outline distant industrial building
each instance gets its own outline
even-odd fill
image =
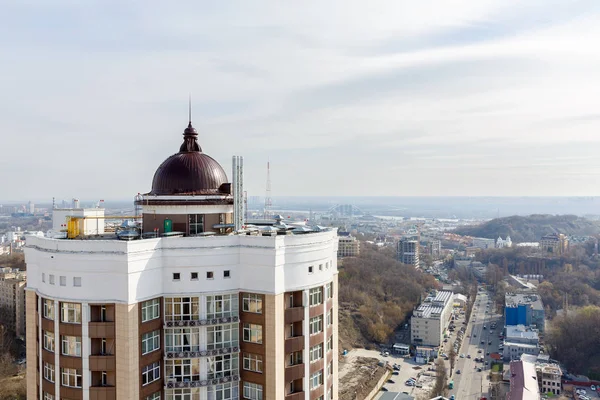
[[[539,341],[539,337],[537,332],[523,325],[519,325],[515,326],[506,326],[506,335],[504,341],[503,357],[507,360],[516,360],[521,358],[521,355],[526,354],[537,356],[540,352]]]
[[[356,237],[352,236],[347,232],[338,232],[338,258],[349,257],[357,257],[360,253],[360,241]]]
[[[25,298],[26,272],[17,269],[5,268],[0,268],[0,323],[13,332],[19,337],[23,338],[25,335],[26,324],[25,315]]]
[[[533,327],[543,333],[545,329],[545,310],[541,298],[538,294],[522,293],[507,293],[505,297],[505,325],[510,326],[521,325]]]
[[[517,360],[510,363],[510,389],[506,396],[506,400],[539,400],[540,396],[536,373],[534,364],[530,362],[521,360]]]
[[[411,236],[400,239],[397,244],[397,260],[404,264],[408,265],[412,265],[418,268],[420,260],[419,259],[419,239],[415,236]]]
[[[540,249],[543,254],[547,254],[558,255],[566,254],[568,250],[568,239],[566,235],[562,234],[553,233],[553,234],[546,235],[541,238],[539,244]]]
[[[453,304],[453,293],[449,291],[434,291],[431,295],[426,298],[413,312],[411,320],[411,338],[412,344],[422,346],[439,346],[443,340],[444,334],[448,328],[452,312]]]
[[[473,238],[472,241],[472,247],[483,249],[490,249],[495,248],[495,241],[494,239],[482,238]]]

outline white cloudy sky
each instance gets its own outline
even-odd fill
[[[178,150],[187,120],[188,92],[193,95],[194,119],[202,147],[229,171],[232,154],[245,156],[247,189],[251,195],[264,195],[267,159],[271,160],[274,195],[598,195],[600,167],[600,1],[555,0],[251,1],[0,0],[0,183],[0,199],[81,198],[120,199],[149,190],[154,171],[165,158]]]

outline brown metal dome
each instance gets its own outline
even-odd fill
[[[184,133],[184,142],[181,146],[179,152],[166,159],[159,167],[155,173],[150,194],[159,195],[194,194],[218,194],[220,186],[227,182],[227,175],[219,163],[211,157],[203,153],[201,148],[197,142],[197,132],[190,122]]]

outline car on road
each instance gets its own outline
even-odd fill
[[[399,371],[393,371],[393,375],[399,375]]]
[[[388,379],[387,383],[393,384],[396,382],[394,380],[390,379]]]
[[[460,358],[465,358],[465,354],[463,352],[461,355],[460,353]]]
[[[482,340],[480,343],[480,344],[484,345],[485,343],[486,342]]]
[[[471,355],[469,353],[467,356],[468,359],[471,359]]]
[[[597,389],[595,385],[591,385],[590,388],[592,391],[596,391]]]
[[[387,392],[388,390],[386,387],[382,386],[380,390],[384,392]]]
[[[457,374],[461,374],[461,370],[459,368],[456,372]]]
[[[480,368],[477,368],[478,373],[479,372],[482,372],[482,368],[478,367]]]

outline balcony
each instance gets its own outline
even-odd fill
[[[198,320],[166,320],[164,323],[164,328],[177,327],[185,327],[208,326],[232,323],[239,323],[239,316],[235,316],[223,317],[202,319]]]
[[[185,349],[180,351],[171,351],[171,349],[167,348],[165,354],[167,359],[190,358],[194,358],[214,356],[236,353],[240,353],[240,349],[236,342],[235,345],[231,347],[225,347],[216,349],[204,350],[194,349],[190,346],[189,350]]]
[[[295,381],[295,380],[303,378],[305,375],[305,366],[302,362],[302,364],[292,365],[294,366],[289,366],[285,368],[285,381],[288,382]]]
[[[108,338],[112,339],[115,338],[115,322],[89,322],[89,338]]]
[[[290,324],[296,322],[302,321],[304,318],[304,307],[295,307],[293,308],[289,308],[285,309],[285,324]]]
[[[89,369],[92,371],[116,371],[116,363],[114,355],[90,355],[89,358]]]
[[[305,392],[303,391],[299,392],[297,392],[289,394],[284,397],[285,400],[303,400],[305,397]]]
[[[290,353],[302,350],[304,349],[304,336],[298,336],[300,337],[295,337],[286,339],[285,342],[285,354]]]
[[[89,389],[90,396],[89,397],[90,400],[116,400],[116,388],[113,386],[91,386]]]

